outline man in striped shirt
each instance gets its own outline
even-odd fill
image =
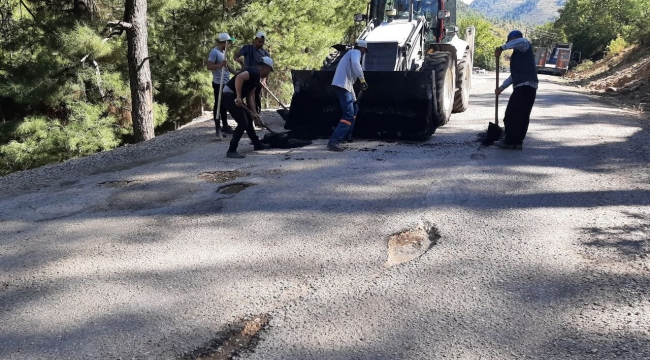
[[[535,100],[539,82],[536,71],[533,49],[529,41],[525,39],[520,31],[514,30],[508,36],[507,43],[495,49],[495,56],[499,59],[502,51],[512,49],[513,53],[510,60],[511,75],[504,81],[502,85],[495,90],[495,93],[498,97],[508,86],[513,85],[513,92],[509,100],[504,118],[505,132],[505,140],[494,142],[494,145],[503,149],[511,149],[522,150],[523,142],[527,132],[530,120],[530,116]]]

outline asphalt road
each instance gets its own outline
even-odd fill
[[[302,149],[253,152],[249,144],[242,145],[246,160],[225,159],[227,143],[214,141],[210,122],[200,123],[145,144],[0,178],[0,359],[176,359],[206,345],[230,324],[248,316],[268,315],[271,320],[253,351],[239,356],[250,359],[650,359],[650,173],[648,164],[650,146],[646,119],[543,77],[523,152],[479,147],[475,137],[494,118],[493,75],[475,75],[469,111],[453,115],[451,122],[425,143],[357,140],[343,153],[326,152],[324,139]],[[202,172],[239,170],[239,178],[215,184],[197,176]],[[431,235],[416,241],[390,239],[392,235],[411,228]],[[237,193],[218,193],[220,186],[240,182],[250,186]],[[501,115],[505,111],[507,93],[502,98]]]

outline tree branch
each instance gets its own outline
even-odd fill
[[[111,28],[126,29],[132,29],[133,27],[134,26],[130,23],[122,21],[116,20],[112,21],[110,21],[107,23],[107,27],[113,29]]]
[[[101,75],[100,70],[98,63],[94,60],[93,59],[93,64],[96,70],[96,76],[97,86],[100,94],[103,100],[105,97],[105,92],[103,91],[103,87]]]
[[[36,18],[34,14],[25,3],[23,0],[20,0],[20,2],[22,5],[32,17],[33,18],[35,19]]]
[[[149,56],[143,59],[141,63],[138,66],[136,71],[139,71],[146,61],[150,60],[151,59],[156,57],[156,55],[152,55],[154,56]]]

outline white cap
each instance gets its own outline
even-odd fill
[[[368,47],[367,42],[364,40],[357,40],[356,43],[357,46],[360,47],[365,48],[367,49]]]
[[[234,41],[235,39],[230,36],[230,35],[226,33],[222,33],[218,35],[218,40],[219,42],[230,41]]]
[[[271,71],[275,71],[273,69],[274,64],[273,60],[269,57],[266,56],[261,58],[259,64],[262,65],[266,65],[270,67],[271,67]]]
[[[256,39],[259,38],[266,38],[266,36],[264,32],[262,31],[258,31],[255,37]]]

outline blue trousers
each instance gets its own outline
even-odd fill
[[[338,97],[342,111],[341,119],[334,131],[328,143],[333,143],[337,144],[342,141],[351,139],[356,117],[359,109],[357,104],[355,103],[353,94],[345,89],[337,86],[333,86],[334,91]]]

